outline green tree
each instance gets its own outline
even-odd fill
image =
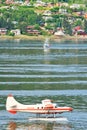
[[[40,30],[40,26],[37,24],[35,24],[34,27],[36,30]]]
[[[11,20],[10,18],[6,23],[6,28],[9,30],[14,29],[14,25]]]
[[[53,28],[50,24],[46,24],[48,25],[44,27],[48,30],[52,30]]]
[[[6,21],[4,17],[2,15],[0,18],[0,27],[6,27]]]
[[[66,34],[72,35],[72,28],[70,23],[69,23],[67,18],[64,18],[63,23],[63,25],[62,25]]]
[[[23,35],[24,34],[26,33],[26,27],[28,26],[26,22],[23,21],[18,24],[18,27]]]
[[[85,18],[84,23],[84,29],[87,34],[87,20]]]
[[[74,26],[82,26],[82,20],[80,19],[76,20],[75,19]]]
[[[54,8],[50,9],[52,13],[57,13],[59,11],[59,7],[52,7]]]

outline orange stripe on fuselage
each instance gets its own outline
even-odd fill
[[[12,109],[8,111],[14,114],[18,111],[21,111],[35,113],[42,113],[42,114],[46,113],[50,114],[51,113],[57,113],[65,111],[70,111],[74,110],[70,107],[61,107],[57,108],[50,108],[52,109],[48,108],[39,108],[37,109],[33,108],[19,109]]]

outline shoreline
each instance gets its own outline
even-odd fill
[[[22,35],[13,36],[1,35],[0,38],[0,40],[45,40],[47,38],[51,40],[63,41],[66,40],[73,40],[77,41],[82,40],[86,40],[87,42],[87,35],[85,36],[81,35],[73,36],[66,36],[68,35],[61,37],[63,36],[53,36],[55,35],[47,36],[40,35],[36,36],[32,36]]]

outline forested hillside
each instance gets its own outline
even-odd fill
[[[87,17],[86,19],[87,8],[85,4],[85,0],[80,0],[82,1],[76,0],[51,0],[37,1],[33,0],[29,2],[29,3],[25,5],[25,1],[21,3],[20,2],[15,2],[7,4],[6,3],[4,0],[2,0],[0,6],[0,28],[5,28],[9,31],[7,31],[8,35],[9,33],[12,29],[20,29],[21,33],[23,34],[27,34],[26,28],[28,27],[26,26],[34,26],[34,29],[38,30],[40,34],[47,34],[47,32],[52,31],[56,31],[57,27],[59,27],[63,28],[64,32],[67,34],[72,35],[73,28],[76,26],[81,26],[81,28],[85,30],[86,33],[87,31]],[[38,4],[43,4],[38,6],[37,2],[41,2]],[[66,7],[66,4],[67,3],[68,4]],[[70,7],[72,6],[73,8]],[[78,3],[80,4],[77,4]],[[81,4],[82,3],[84,4]],[[75,4],[77,5],[74,5]]]

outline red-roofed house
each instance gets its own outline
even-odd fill
[[[7,29],[5,28],[0,28],[0,35],[6,35],[7,31]]]

